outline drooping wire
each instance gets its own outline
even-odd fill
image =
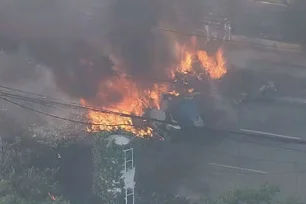
[[[135,119],[139,119],[145,121],[159,122],[160,123],[172,125],[180,125],[180,124],[172,122],[173,121],[164,121],[135,115],[124,113],[117,112],[99,108],[98,107],[81,105],[76,103],[71,102],[67,103],[55,101],[50,100],[40,94],[38,98],[36,97],[25,96],[18,94],[11,93],[8,91],[0,91],[0,96],[1,94],[3,101],[4,99],[8,102],[8,98],[21,100],[42,105],[46,105],[59,106],[69,108],[90,110],[107,114],[112,114],[117,115],[122,117],[126,117]],[[255,136],[259,138],[263,138],[263,135],[261,135],[254,133],[248,133],[239,131],[229,130],[218,129],[206,126],[202,128],[204,129],[221,133],[233,135],[238,136],[236,135],[245,136]],[[294,143],[305,144],[306,142],[306,141],[302,140],[298,141],[293,141],[289,139],[288,140],[282,139],[283,140],[277,139],[274,140],[283,141]],[[107,125],[105,124],[100,124],[88,123],[86,124],[97,125]],[[249,138],[238,138],[244,140]],[[23,105],[18,103],[18,106],[23,106]],[[16,106],[17,104],[13,101],[11,100],[9,101],[15,103]],[[31,111],[33,111],[38,112],[35,109]],[[47,113],[51,118],[52,116],[48,113]],[[44,112],[40,113],[44,115]],[[113,124],[114,127],[117,124]],[[120,124],[123,125],[128,125],[126,124]],[[251,142],[255,142],[253,141],[248,141]],[[26,108],[29,109],[29,107]]]
[[[48,113],[35,109],[32,108],[15,102],[4,97],[0,96],[0,100],[1,99],[5,101],[20,107],[34,112],[37,113],[48,116],[54,118],[70,122],[86,125],[99,126],[106,126],[104,127],[111,126],[134,126],[130,124],[105,124],[85,122],[71,119],[62,117],[52,114]]]

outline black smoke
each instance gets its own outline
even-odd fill
[[[31,7],[27,5],[25,11],[21,12],[23,7],[17,3],[15,12],[7,12],[7,16],[0,21],[0,49],[11,51],[17,49],[19,44],[25,44],[38,63],[45,64],[53,73],[58,86],[72,96],[93,99],[97,96],[100,82],[117,74],[114,70],[114,63],[111,59],[110,54],[119,59],[121,71],[133,76],[140,86],[152,86],[151,80],[157,78],[164,78],[168,67],[176,63],[177,59],[173,51],[173,43],[169,37],[171,33],[166,33],[155,28],[165,25],[171,25],[172,29],[178,28],[180,31],[183,27],[190,29],[190,25],[194,24],[195,19],[200,19],[201,8],[200,1],[196,0],[189,2],[178,0],[115,0],[111,1],[83,0],[73,1],[69,0],[58,1],[54,0],[51,7],[42,2],[39,6]],[[4,20],[18,18],[22,19],[13,22]],[[29,0],[28,4],[35,3],[35,0]],[[21,17],[22,13],[28,14]]]
[[[145,0],[131,0],[127,1],[123,0],[117,0],[115,4],[114,4],[110,26],[110,32],[108,35],[108,42],[109,42],[113,53],[121,59],[124,60],[125,70],[135,76],[145,77],[150,76],[162,75],[163,73],[161,69],[166,68],[173,59],[169,43],[162,33],[152,30],[157,27],[161,19],[162,14],[160,9],[158,0],[157,1]],[[162,62],[163,66],[158,66],[158,62]]]
[[[37,59],[42,63],[46,64],[53,72],[57,83],[64,91],[73,96],[85,98],[94,98],[98,92],[100,82],[114,74],[112,68],[113,64],[110,59],[106,56],[99,54],[99,52],[92,47],[88,45],[85,41],[77,40],[65,42],[58,41],[50,42],[43,40],[39,41],[35,40],[29,43],[30,50]]]

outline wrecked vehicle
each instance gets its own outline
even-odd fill
[[[259,87],[255,93],[241,93],[239,99],[235,100],[235,104],[239,105],[240,104],[244,102],[258,101],[262,101],[271,100],[275,95],[278,91],[273,81],[268,81]]]
[[[164,138],[167,134],[167,132],[180,131],[185,128],[200,127],[204,127],[204,123],[199,110],[195,102],[193,97],[179,96],[168,94],[164,94],[162,98],[160,106],[161,106],[161,110],[153,109],[148,109],[145,114],[145,116],[151,119],[157,120],[159,121],[148,121],[149,126],[151,126],[160,136]]]
[[[182,128],[187,127],[203,127],[204,125],[200,112],[196,104],[193,96],[192,95],[188,96],[180,96],[182,95],[176,96],[168,94],[167,94],[165,95],[164,95],[161,102],[161,106],[163,110],[167,113],[172,120],[177,121],[177,122]]]

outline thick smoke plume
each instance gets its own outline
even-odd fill
[[[162,74],[161,69],[167,66],[173,59],[168,40],[163,35],[163,33],[155,32],[151,29],[158,27],[162,13],[162,9],[160,6],[158,1],[144,0],[131,0],[133,1],[118,0],[114,5],[114,9],[112,13],[110,28],[110,32],[108,38],[113,54],[123,60],[124,67],[130,74],[143,77]]]
[[[45,65],[52,70],[57,85],[68,94],[77,98],[93,99],[98,95],[99,86],[103,80],[109,79],[117,74],[114,69],[130,74],[140,86],[149,86],[148,81],[153,78],[162,78],[166,76],[166,69],[175,63],[177,59],[174,51],[172,38],[170,34],[155,29],[161,26],[168,26],[172,29],[190,29],[197,23],[195,19],[200,19],[201,4],[196,0],[192,1],[168,0],[115,0],[111,1],[85,0],[65,0],[59,1],[23,0],[5,1],[0,2],[0,47],[6,51],[14,51],[24,44],[36,61]]]

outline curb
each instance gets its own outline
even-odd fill
[[[248,44],[256,46],[256,45],[261,46],[265,46],[277,49],[284,50],[288,50],[292,51],[301,52],[302,50],[301,45],[282,42],[270,40],[257,38],[253,38],[242,36],[237,35],[233,35],[232,38],[233,41],[248,43]]]

